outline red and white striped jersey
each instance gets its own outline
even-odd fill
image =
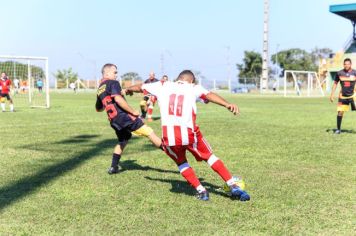
[[[163,141],[165,145],[170,146],[188,145],[196,142],[196,132],[200,132],[196,123],[196,116],[197,110],[196,101],[199,99],[207,100],[205,96],[210,92],[199,85],[192,84],[182,81],[173,82],[167,81],[161,81],[154,83],[142,85],[142,89],[156,96],[160,107],[161,120]]]

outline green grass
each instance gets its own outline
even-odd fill
[[[252,199],[246,203],[230,200],[219,189],[223,184],[219,177],[204,163],[198,163],[189,155],[190,163],[211,193],[210,202],[202,202],[194,199],[194,192],[178,173],[174,162],[160,151],[153,148],[145,138],[133,138],[121,158],[125,172],[110,177],[105,171],[110,164],[112,151],[115,144],[115,136],[106,119],[105,113],[94,112],[95,94],[53,94],[51,110],[19,108],[17,113],[0,113],[0,235],[123,235],[160,235],[164,234],[187,235],[292,235],[296,234],[311,235],[351,235],[355,234],[356,190],[356,113],[346,113],[343,123],[343,129],[354,131],[337,136],[326,130],[336,127],[336,104],[330,104],[326,98],[302,99],[291,98],[246,96],[229,96],[228,99],[239,104],[242,113],[240,117],[234,117],[224,109],[212,104],[200,106],[198,122],[203,133],[212,146],[217,156],[221,158],[233,173],[243,176]],[[150,125],[160,134],[158,119]],[[138,98],[128,98],[131,105],[138,106]]]

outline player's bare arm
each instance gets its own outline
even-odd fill
[[[134,85],[127,88],[122,91],[124,91],[126,95],[132,95],[134,93],[141,93],[143,92],[142,88],[142,84],[136,84],[138,85]]]
[[[217,94],[212,92],[210,92],[206,95],[206,99],[209,101],[214,103],[225,107],[235,115],[240,114],[240,112],[238,106],[235,104],[228,103],[226,100]]]
[[[122,96],[115,96],[115,98],[114,98],[116,103],[124,110],[129,113],[135,116],[139,116],[139,112],[130,107],[129,105]]]
[[[332,89],[330,97],[330,101],[333,102],[334,100],[334,94],[336,90],[337,86],[337,83],[334,83]]]

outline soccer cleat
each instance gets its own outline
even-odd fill
[[[335,134],[341,134],[341,130],[337,129],[336,129],[334,133]]]
[[[231,195],[232,197],[237,199],[241,201],[249,201],[250,199],[250,198],[249,194],[245,191],[243,190],[239,187],[235,185],[233,186],[231,186]]]
[[[108,174],[110,174],[110,175],[119,173],[119,167],[117,166],[115,167],[110,167],[108,170]]]
[[[204,201],[208,201],[209,199],[209,193],[206,191],[204,191],[200,193],[198,192],[196,196],[197,198],[198,199]]]

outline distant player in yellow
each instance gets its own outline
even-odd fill
[[[344,61],[344,69],[339,71],[336,76],[330,97],[330,101],[333,102],[334,100],[334,94],[338,84],[340,82],[341,87],[338,99],[337,112],[338,112],[337,117],[337,128],[334,134],[341,134],[341,126],[343,115],[345,111],[349,111],[351,105],[351,110],[354,111],[356,110],[355,98],[356,92],[355,94],[356,86],[356,71],[352,69],[352,64],[351,59],[347,58]]]
[[[145,119],[147,113],[147,121],[149,122],[153,121],[152,118],[153,109],[156,101],[156,97],[148,93],[145,93],[143,99],[140,103],[141,113],[141,118]],[[144,84],[148,84],[158,82],[159,80],[155,78],[155,74],[154,72],[150,72],[149,77],[148,79],[144,81]]]

